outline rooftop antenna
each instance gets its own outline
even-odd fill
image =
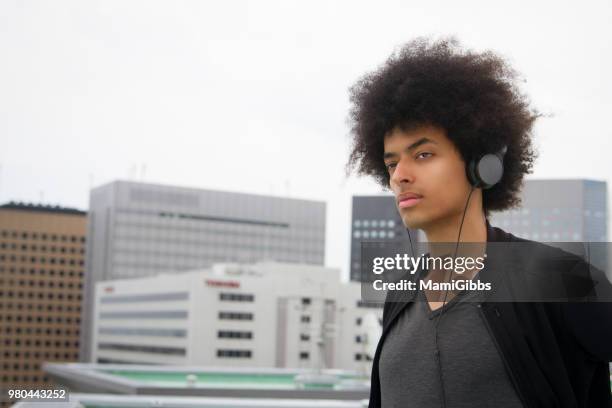
[[[130,166],[128,175],[128,179],[131,181],[133,181],[137,178],[138,166],[136,163],[132,163]]]
[[[367,377],[369,373],[355,377],[343,378],[338,374],[324,370],[325,360],[325,352],[329,347],[333,347],[334,340],[342,339],[342,331],[340,322],[337,322],[335,316],[337,312],[345,312],[347,308],[341,307],[336,310],[336,304],[332,299],[318,298],[319,307],[316,306],[312,308],[313,314],[321,317],[320,321],[315,321],[317,323],[310,331],[315,337],[317,343],[319,358],[317,365],[307,372],[295,376],[294,380],[298,388],[318,387],[331,388],[338,390],[365,390],[369,389],[370,381]],[[373,320],[378,322],[375,315]]]
[[[291,184],[289,179],[285,179],[285,183],[284,181],[285,187],[285,192],[288,198],[289,197],[291,196]]]
[[[146,170],[146,163],[142,163],[141,165],[140,172],[140,180],[143,181],[144,181]]]
[[[370,312],[363,317],[362,322],[363,331],[362,338],[363,349],[362,360],[364,363],[362,367],[365,374],[369,372],[367,365],[367,362],[373,360],[379,339],[382,334],[382,329],[377,316],[374,313]]]
[[[317,349],[318,358],[313,368],[312,366],[310,371],[294,376],[294,381],[299,388],[306,388],[314,386],[333,387],[341,382],[341,378],[334,374],[324,372],[325,360],[325,353],[332,344],[330,343],[336,335],[336,324],[329,319],[334,313],[335,303],[329,302],[324,298],[316,298],[312,300],[323,305],[320,307],[316,307],[301,308],[302,311],[311,310],[318,319],[314,319],[315,326],[311,328],[310,333],[314,338]],[[320,284],[323,290],[324,284]]]

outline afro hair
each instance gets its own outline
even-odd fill
[[[535,121],[541,114],[530,108],[528,98],[516,86],[517,73],[502,58],[490,51],[480,53],[462,49],[454,37],[433,41],[422,36],[407,43],[376,70],[363,76],[350,89],[351,110],[349,116],[352,146],[347,166],[347,174],[356,168],[359,175],[373,176],[382,187],[389,188],[389,175],[383,160],[385,136],[396,127],[406,131],[424,125],[434,125],[444,129],[466,163],[487,153],[498,152],[504,145],[508,148],[504,158],[504,174],[499,183],[483,192],[483,205],[485,213],[516,207],[520,202],[520,191],[524,175],[530,173],[536,156],[532,143],[532,128]]]

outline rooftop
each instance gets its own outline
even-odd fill
[[[352,371],[329,369],[317,374],[307,369],[259,368],[239,368],[186,366],[115,364],[45,363],[42,369],[52,377],[55,382],[76,392],[97,393],[161,395],[239,398],[274,398],[327,399],[353,401],[368,398],[369,392],[369,380]]]
[[[27,211],[37,212],[54,213],[76,215],[86,215],[88,212],[74,208],[64,207],[57,205],[54,206],[50,205],[29,203],[10,201],[10,202],[0,205],[0,209],[5,209]]]

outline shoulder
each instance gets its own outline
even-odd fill
[[[490,248],[495,255],[503,258],[511,273],[511,279],[522,278],[521,283],[526,286],[530,293],[538,293],[537,298],[552,300],[554,298],[564,299],[573,298],[581,298],[592,295],[597,281],[593,276],[597,271],[589,262],[589,247],[581,242],[568,242],[544,243],[519,237],[495,227],[495,236],[503,239],[490,243],[498,248]]]

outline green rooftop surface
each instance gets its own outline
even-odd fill
[[[179,372],[124,370],[112,370],[98,369],[97,371],[141,382],[175,387],[188,385],[187,376],[191,374],[195,375],[195,387],[206,387],[215,386],[249,388],[295,388],[294,374],[262,373],[206,372]],[[333,388],[333,384],[310,384],[307,388]],[[352,375],[338,375],[338,379],[359,379],[359,377]]]

